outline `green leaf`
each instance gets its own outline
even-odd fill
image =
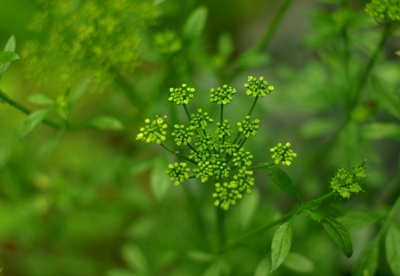
[[[124,260],[125,260],[129,267],[135,271],[140,272],[146,275],[149,271],[149,264],[147,259],[140,247],[136,244],[131,242],[126,244],[125,244],[122,249],[122,256]]]
[[[271,268],[270,262],[268,258],[269,257],[264,257],[257,266],[254,273],[254,276],[266,276],[270,275],[270,270],[271,272],[270,266]]]
[[[387,138],[391,138],[400,141],[400,127],[398,124],[392,123],[372,123],[368,124],[363,127],[363,132],[362,132],[365,137],[372,140],[378,140]]]
[[[107,116],[100,116],[95,118],[90,121],[90,125],[98,129],[104,130],[108,130],[115,131],[120,130],[124,128],[122,123],[117,119],[113,117]]]
[[[339,222],[336,219],[329,217],[326,216],[322,218],[320,222],[323,226],[326,231],[330,236],[336,243],[345,255],[350,258],[352,256],[353,252],[352,244],[351,239],[349,233],[345,227]]]
[[[304,213],[307,215],[312,219],[319,222],[321,220],[322,216],[320,212],[318,210],[314,209],[306,209],[305,208]]]
[[[19,138],[21,138],[25,136],[29,133],[35,128],[42,122],[49,111],[49,110],[45,109],[47,110],[39,110],[31,113],[22,124],[19,129],[17,134]]]
[[[165,171],[168,166],[168,161],[165,155],[163,155],[158,158],[155,161],[151,175],[151,187],[154,195],[158,201],[162,201],[165,197],[170,189],[172,185],[167,174],[166,175]]]
[[[396,225],[392,223],[388,230],[386,234],[385,242],[386,254],[386,258],[389,265],[394,275],[400,275],[400,232]]]
[[[310,273],[314,271],[315,267],[314,263],[308,258],[298,253],[293,252],[289,252],[289,253],[286,258],[282,265],[283,265],[293,271],[299,273]]]
[[[68,105],[70,107],[76,103],[84,94],[87,90],[91,83],[91,79],[90,78],[86,78],[74,89],[73,89],[69,95]]]
[[[5,51],[9,51],[14,52],[16,47],[16,40],[14,35],[12,35],[7,42],[5,47],[4,50]]]
[[[9,63],[20,58],[16,53],[10,51],[6,51],[4,52],[0,52],[0,64],[4,64]]]
[[[299,196],[296,188],[292,180],[283,170],[276,166],[270,166],[264,169],[264,170],[273,182],[274,183],[284,191],[291,195],[295,196]]]
[[[234,50],[234,45],[232,39],[230,35],[226,33],[224,33],[220,35],[218,42],[218,51],[220,56],[225,60],[230,57]]]
[[[271,271],[273,271],[279,267],[283,262],[289,253],[292,242],[293,232],[293,225],[291,219],[281,225],[275,232],[273,236],[271,248]]]
[[[126,270],[122,269],[113,269],[109,271],[106,274],[106,276],[134,276],[139,274],[136,274],[131,271]]]
[[[251,68],[261,66],[268,64],[269,60],[270,60],[269,56],[265,53],[264,52],[252,51],[248,51],[239,57],[237,64],[238,67],[246,69],[247,68]]]
[[[253,219],[260,201],[260,195],[258,191],[253,189],[252,193],[243,198],[239,204],[239,208],[237,209],[239,213],[237,220],[237,221],[240,225],[241,228],[244,229],[248,226],[252,219]]]
[[[376,270],[378,262],[379,250],[379,244],[378,240],[375,240],[371,243],[362,251],[353,268],[352,275],[355,276],[371,276],[375,275]]]
[[[400,50],[398,50],[394,53],[399,56],[400,56]]]
[[[214,254],[207,252],[195,250],[194,250],[187,252],[187,256],[191,259],[197,262],[201,263],[202,262],[206,262],[204,263],[210,262],[216,259],[217,259],[218,256]]]
[[[363,211],[361,210],[356,210],[352,211],[349,211],[344,215],[336,219],[344,225],[349,232],[355,232],[377,221],[380,217],[379,215],[375,213],[370,210]]]
[[[384,110],[388,111],[389,113],[397,118],[400,118],[400,95],[399,95],[397,90],[396,90],[384,83],[378,78],[377,77],[373,77],[372,79],[371,77],[371,83],[374,90],[379,100],[379,103],[383,106]]]
[[[198,7],[195,11],[194,10],[190,16],[189,16],[184,24],[183,31],[183,36],[188,39],[193,39],[197,37],[199,37],[203,30],[206,22],[208,10],[204,7]]]
[[[53,100],[45,95],[38,93],[34,93],[36,94],[33,94],[28,97],[28,101],[29,101],[34,104],[41,105],[51,105],[55,102]]]

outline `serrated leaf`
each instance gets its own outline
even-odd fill
[[[124,245],[122,249],[122,256],[124,260],[125,260],[129,267],[135,271],[140,272],[145,274],[149,272],[149,266],[148,261],[146,257],[140,247],[136,244],[131,242]]]
[[[198,37],[202,32],[204,28],[206,21],[208,12],[206,8],[204,7],[199,7],[195,10],[194,10],[184,23],[183,32],[183,36],[188,39],[192,39]]]
[[[293,225],[291,219],[281,225],[275,232],[273,236],[271,248],[271,271],[273,271],[279,267],[283,262],[289,253],[292,242],[293,232]]]
[[[37,110],[39,111],[32,112],[25,120],[20,127],[17,134],[19,138],[21,138],[25,136],[29,133],[41,123],[44,119],[49,110]]]
[[[371,243],[362,251],[353,268],[352,275],[355,276],[371,276],[375,275],[376,270],[378,262],[379,250],[379,242],[376,240]]]
[[[275,184],[287,193],[294,196],[298,196],[298,193],[296,188],[292,180],[283,170],[276,166],[270,166],[264,169],[264,170],[273,182]]]
[[[55,102],[53,100],[45,95],[38,93],[34,93],[36,94],[33,94],[28,97],[28,101],[29,101],[34,104],[41,105],[51,105]]]
[[[400,275],[400,232],[396,225],[392,223],[392,224],[389,228],[386,234],[385,240],[386,258],[389,265],[394,275]]]
[[[320,221],[326,231],[329,235],[336,243],[345,255],[350,258],[352,256],[353,252],[352,244],[351,239],[349,233],[345,227],[339,222],[335,219],[330,217],[324,216]]]
[[[90,125],[96,128],[103,130],[119,130],[123,129],[123,124],[117,119],[113,117],[109,116],[100,116],[95,118],[90,121]]]
[[[154,195],[158,201],[159,201],[163,200],[165,196],[166,196],[172,185],[172,184],[168,176],[165,172],[165,171],[168,166],[168,161],[165,155],[156,159],[154,163],[152,172],[151,177],[151,187]]]
[[[308,258],[305,256],[301,254],[293,252],[289,252],[284,262],[283,263],[284,266],[293,271],[299,273],[310,273],[314,271],[315,267],[314,263]]]

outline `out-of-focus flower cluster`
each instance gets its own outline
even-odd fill
[[[94,78],[94,82],[102,85],[109,84],[118,75],[124,75],[132,71],[139,64],[141,36],[140,32],[155,20],[157,16],[157,10],[151,1],[139,0],[54,0],[50,1],[44,0],[33,0],[38,9],[30,26],[33,39],[26,42],[22,51],[23,60],[29,77],[46,82],[55,78],[59,84],[69,87],[84,75],[89,75]]]
[[[366,5],[365,11],[369,16],[373,17],[380,23],[390,23],[399,22],[400,20],[400,1],[398,0],[372,0],[371,2]]]
[[[175,147],[187,146],[187,149],[170,149],[164,142],[167,135],[163,120],[159,117],[155,120],[146,119],[146,126],[141,128],[137,140],[160,143],[165,148],[184,160],[170,164],[166,172],[172,181],[177,185],[190,178],[195,178],[204,183],[211,183],[214,187],[213,197],[215,206],[227,210],[247,193],[251,193],[254,182],[253,172],[251,168],[253,157],[251,153],[243,148],[245,141],[252,136],[256,136],[260,121],[256,119],[251,120],[251,112],[242,120],[237,123],[237,132],[234,132],[228,119],[223,119],[223,108],[233,100],[236,89],[226,85],[210,90],[210,102],[219,105],[221,110],[220,119],[215,124],[215,129],[208,126],[216,121],[210,117],[209,113],[200,108],[192,114],[188,113],[187,105],[194,97],[195,90],[185,84],[178,88],[171,88],[168,100],[184,107],[189,124],[175,123],[171,136]],[[245,86],[247,94],[257,98],[266,96],[274,89],[262,78],[249,77],[249,81]],[[296,155],[289,148],[290,144],[281,145],[276,148],[275,158],[287,166]]]

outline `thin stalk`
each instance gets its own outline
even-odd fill
[[[247,168],[250,170],[262,169],[275,165],[275,163],[269,163],[265,164],[261,164],[256,166],[251,166]]]
[[[190,114],[187,108],[187,105],[185,104],[183,104],[184,109],[187,116],[190,122],[191,116],[190,118]]]
[[[252,113],[258,100],[258,96],[256,96],[249,111],[247,115],[250,116],[251,116]]]
[[[223,247],[225,244],[225,229],[224,224],[225,226],[226,211],[220,208],[215,208],[216,210],[216,218],[217,234],[219,242],[219,247],[217,248],[223,248]]]
[[[181,155],[175,151],[169,148],[165,145],[162,143],[160,143],[161,148],[162,147],[169,152],[176,156],[176,157],[181,158],[196,165],[198,165],[196,164],[198,163],[193,160],[183,155]]]

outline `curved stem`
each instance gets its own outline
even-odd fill
[[[197,165],[197,164],[198,163],[193,160],[185,156],[181,155],[175,151],[169,148],[165,145],[162,143],[159,144],[159,145],[169,152],[176,156],[176,157],[181,158],[190,162]]]

